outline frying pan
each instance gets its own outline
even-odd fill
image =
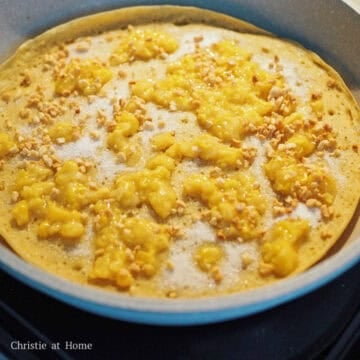
[[[196,6],[224,13],[245,20],[276,34],[296,41],[316,52],[340,73],[359,102],[360,98],[360,77],[358,36],[360,32],[360,16],[342,1],[328,0],[311,1],[281,0],[276,1],[258,0],[226,0],[210,2],[201,0],[193,1],[140,1],[90,0],[84,1],[60,0],[0,0],[0,60],[4,60],[23,41],[38,34],[47,29],[74,18],[97,12],[128,6],[162,4]],[[72,283],[45,272],[25,262],[9,249],[4,241],[0,242],[0,268],[26,284],[61,301],[90,312],[114,318],[141,323],[164,325],[187,325],[211,323],[241,317],[265,310],[304,295],[332,280],[356,264],[360,262],[360,210],[359,205],[355,215],[338,243],[323,260],[304,273],[278,282],[271,285],[241,293],[218,297],[199,299],[156,299],[134,298],[124,294],[117,294]]]

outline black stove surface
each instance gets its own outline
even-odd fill
[[[133,324],[100,317],[71,307],[29,288],[0,271],[0,358],[19,359],[182,359],[261,359],[312,359],[347,360],[360,359],[360,263],[331,283],[306,296],[271,310],[245,318],[212,325],[188,327],[160,327]]]

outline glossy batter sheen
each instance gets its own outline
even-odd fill
[[[227,293],[257,287],[302,272],[322,258],[339,237],[354,213],[360,194],[359,108],[337,73],[315,55],[289,42],[275,38],[243,22],[198,9],[173,7],[149,8],[124,9],[80,19],[54,29],[25,44],[0,68],[0,128],[1,188],[0,197],[1,235],[20,256],[44,269],[74,281],[141,296],[188,297]]]

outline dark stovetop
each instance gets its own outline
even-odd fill
[[[113,359],[221,359],[261,359],[279,360],[286,359],[312,359],[347,360],[360,359],[360,263],[333,282],[302,298],[268,311],[242,319],[212,325],[174,328],[139,325],[104,318],[70,307],[25,286],[4,273],[0,271],[0,358],[21,359]],[[47,344],[48,349],[55,342],[59,342],[59,350],[11,350],[11,342],[15,348],[26,343],[33,347],[37,344]],[[79,348],[91,347],[91,350],[66,350],[66,341]]]

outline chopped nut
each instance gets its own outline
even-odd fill
[[[100,137],[100,133],[97,131],[94,130],[90,132],[90,137],[94,140],[98,140]]]
[[[198,35],[193,38],[195,43],[201,42],[204,38],[203,39],[203,35]]]
[[[140,273],[141,269],[139,265],[135,262],[133,262],[129,265],[129,269],[132,274],[136,275]]]
[[[126,162],[127,158],[125,153],[124,152],[120,152],[117,154],[117,158],[118,162],[122,163]]]
[[[14,202],[18,201],[19,197],[19,193],[17,191],[13,191],[11,194],[11,200]]]
[[[67,140],[63,137],[59,137],[61,138],[56,138],[56,142],[59,144],[64,144],[66,141]]]
[[[58,196],[60,194],[60,190],[59,189],[54,187],[51,191],[50,196],[54,198]]]
[[[146,121],[143,126],[144,130],[154,130],[154,124],[153,126],[152,122],[148,121]]]
[[[84,174],[88,171],[87,170],[85,166],[84,165],[80,165],[79,167],[79,171]]]
[[[99,248],[97,249],[96,249],[94,253],[96,257],[103,255],[105,251],[103,248]]]
[[[241,211],[245,210],[246,206],[246,204],[241,202],[239,204],[238,202],[235,206],[235,207],[238,212],[243,212]]]
[[[171,261],[167,261],[166,264],[166,266],[167,270],[172,271],[174,270],[174,265]]]
[[[222,275],[219,267],[218,266],[214,266],[210,271],[211,274],[216,283],[218,283],[222,281],[223,277],[223,275]]]
[[[276,99],[283,95],[284,93],[282,89],[276,86],[272,87],[269,93],[268,98],[271,99]]]
[[[159,121],[158,126],[159,130],[160,129],[164,128],[166,124],[165,123],[164,121]]]
[[[82,53],[82,52],[86,52],[88,51],[90,47],[90,43],[88,42],[83,41],[83,42],[78,43],[75,49],[77,50],[75,51]]]
[[[96,190],[98,187],[96,183],[97,182],[90,181],[89,184],[89,188],[93,190]]]
[[[171,101],[169,105],[169,110],[172,111],[177,111],[177,106],[175,102],[173,101]]]
[[[258,271],[260,275],[265,277],[271,275],[273,271],[273,266],[274,265],[262,262],[259,264]]]
[[[276,216],[281,216],[285,214],[287,213],[285,212],[287,212],[285,207],[283,206],[273,206],[273,214]]]
[[[21,111],[20,109],[19,116],[23,119],[24,119],[28,118],[30,113],[29,109],[22,109]]]
[[[177,292],[175,291],[169,291],[166,295],[168,296],[166,297],[173,298],[177,298],[178,296]]]
[[[319,207],[321,205],[320,201],[310,198],[312,199],[308,199],[306,202],[306,206],[311,207]]]
[[[331,238],[331,233],[323,230],[320,235],[323,240],[325,240],[329,238]]]
[[[242,265],[243,269],[246,269],[254,260],[252,256],[247,252],[245,252],[241,255],[242,261]]]
[[[180,208],[185,208],[186,206],[185,202],[181,200],[177,200],[176,202],[176,206]]]
[[[119,70],[118,73],[119,78],[121,79],[125,79],[127,76],[126,72],[122,70]]]
[[[322,205],[320,208],[322,216],[326,219],[329,219],[333,217],[334,213],[333,207],[325,205]]]
[[[42,159],[44,162],[48,167],[52,167],[53,163],[53,160],[49,157],[51,156],[45,155],[44,156],[43,154]]]
[[[125,253],[126,259],[131,262],[135,260],[135,258],[134,254],[131,249],[127,248],[126,247]]]

